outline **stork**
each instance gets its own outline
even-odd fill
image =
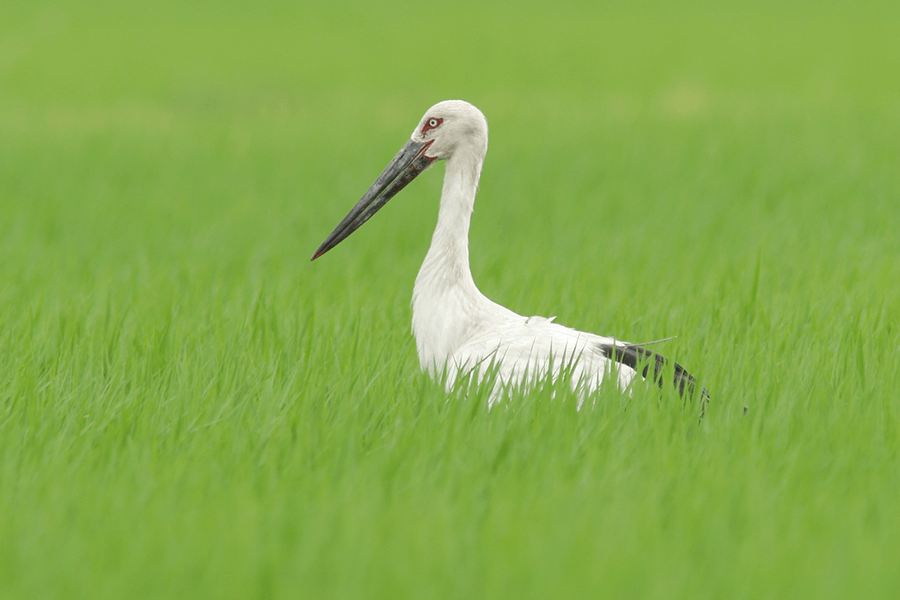
[[[447,100],[434,105],[425,113],[409,139],[354,207],[317,249],[311,260],[319,258],[355,231],[416,177],[438,160],[447,160],[436,228],[428,252],[415,280],[412,302],[412,327],[421,368],[437,380],[443,379],[450,392],[460,377],[471,375],[478,381],[491,372],[496,378],[490,401],[495,402],[506,388],[532,385],[548,377],[555,381],[563,372],[581,399],[597,389],[606,375],[613,375],[619,388],[626,389],[638,373],[644,378],[650,377],[662,388],[667,360],[640,345],[580,331],[552,322],[556,317],[522,316],[488,299],[474,284],[469,263],[468,236],[476,193],[488,144],[487,120],[478,108],[462,100]],[[681,395],[693,396],[696,380],[678,364],[673,368],[675,386]],[[709,399],[704,388],[700,398]]]

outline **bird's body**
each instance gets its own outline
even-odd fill
[[[660,383],[665,360],[643,348],[598,335],[582,332],[554,323],[552,318],[522,316],[488,299],[476,288],[469,265],[468,238],[470,221],[487,146],[487,123],[482,113],[470,104],[459,100],[440,102],[425,113],[411,138],[361,200],[318,249],[314,259],[341,242],[435,160],[447,160],[437,225],[427,254],[416,279],[412,303],[412,326],[421,367],[437,379],[444,377],[449,390],[461,376],[473,374],[477,381],[490,370],[498,377],[492,398],[497,399],[503,386],[521,386],[550,377],[555,380],[564,369],[572,387],[583,395],[596,390],[607,375],[615,372],[619,387],[627,387],[639,370],[647,378],[651,361],[654,379]],[[675,364],[675,385],[693,391],[694,379]]]

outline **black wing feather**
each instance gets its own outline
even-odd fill
[[[651,366],[653,367],[653,380],[662,389],[664,385],[663,377],[665,369],[669,361],[664,357],[641,346],[632,344],[626,345],[600,344],[599,349],[604,356],[640,372],[644,379],[648,378]],[[683,398],[687,392],[688,398],[693,398],[698,381],[680,365],[675,362],[673,383]],[[707,388],[701,388],[701,402],[709,402],[709,394]],[[639,369],[642,364],[643,368]]]

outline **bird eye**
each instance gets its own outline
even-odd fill
[[[443,120],[442,118],[430,118],[425,124],[422,129],[422,133],[423,135],[429,131],[429,130],[434,129],[438,127],[442,124]]]

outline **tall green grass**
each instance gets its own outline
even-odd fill
[[[0,597],[50,597],[891,597],[900,586],[900,365],[900,170],[900,13],[894,4],[787,3],[606,6],[593,3],[316,4],[4,2],[0,22]],[[607,390],[580,412],[565,394],[540,389],[489,411],[484,391],[451,400],[419,370],[409,329],[411,287],[435,222],[442,167],[423,176],[343,245],[312,265],[308,257],[396,151],[428,105],[456,96],[477,104],[490,120],[491,142],[471,231],[472,272],[486,295],[523,314],[556,315],[565,324],[638,342],[678,335],[663,350],[700,378],[713,395],[702,422],[672,394],[638,386],[628,398]]]

